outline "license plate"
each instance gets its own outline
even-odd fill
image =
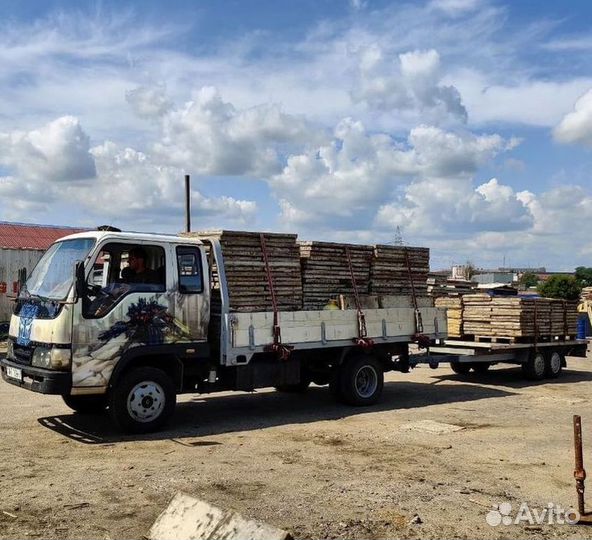
[[[22,370],[18,368],[7,366],[6,369],[6,373],[7,377],[21,381],[22,381]]]

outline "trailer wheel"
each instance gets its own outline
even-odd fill
[[[545,364],[545,375],[550,378],[555,378],[559,377],[562,371],[563,364],[564,360],[563,355],[558,351],[551,351],[546,355]]]
[[[523,372],[529,379],[534,380],[541,380],[545,377],[546,371],[546,363],[544,355],[540,352],[530,354],[526,363],[522,363],[522,368]]]
[[[80,414],[99,414],[105,411],[107,404],[106,395],[62,395],[62,398],[65,404],[74,411]]]
[[[124,375],[111,390],[109,398],[109,407],[111,416],[116,425],[124,432],[135,433],[147,433],[157,430],[167,421],[174,411],[176,400],[175,388],[171,379],[162,370],[150,367],[138,367]]]
[[[451,362],[450,365],[451,369],[457,374],[462,375],[466,375],[470,372],[471,366],[469,363]]]
[[[486,374],[489,369],[491,365],[490,363],[486,362],[476,362],[471,365],[474,372],[478,374]]]
[[[350,358],[340,369],[338,375],[338,386],[336,389],[341,400],[347,404],[357,406],[366,406],[374,404],[379,400],[383,390],[384,378],[383,368],[381,364],[375,357],[368,355],[361,355]]]

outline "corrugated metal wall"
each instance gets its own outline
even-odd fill
[[[12,310],[13,304],[9,296],[14,296],[14,291],[13,287],[18,278],[18,270],[26,266],[28,276],[44,252],[41,250],[26,250],[0,249],[0,321],[9,321]]]

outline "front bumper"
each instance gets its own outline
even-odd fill
[[[0,359],[0,370],[4,381],[10,384],[24,388],[28,390],[45,394],[65,395],[70,394],[72,385],[72,376],[71,372],[63,372],[27,366],[14,362],[9,361],[5,356]],[[22,380],[20,380],[7,376],[6,369],[8,367],[16,368],[22,371]]]

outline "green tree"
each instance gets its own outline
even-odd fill
[[[575,269],[575,278],[583,288],[584,287],[592,286],[592,267],[586,267],[580,266]]]
[[[475,275],[477,270],[475,265],[471,260],[467,260],[465,263],[466,271],[466,276],[468,280],[471,280],[474,276]]]
[[[539,280],[538,276],[532,272],[524,272],[521,276],[519,280],[519,284],[525,288],[528,288],[536,286],[538,284]]]
[[[582,287],[574,276],[560,275],[556,275],[550,277],[547,281],[540,283],[537,288],[538,291],[542,296],[550,298],[556,298],[568,300],[577,300],[580,295]]]

